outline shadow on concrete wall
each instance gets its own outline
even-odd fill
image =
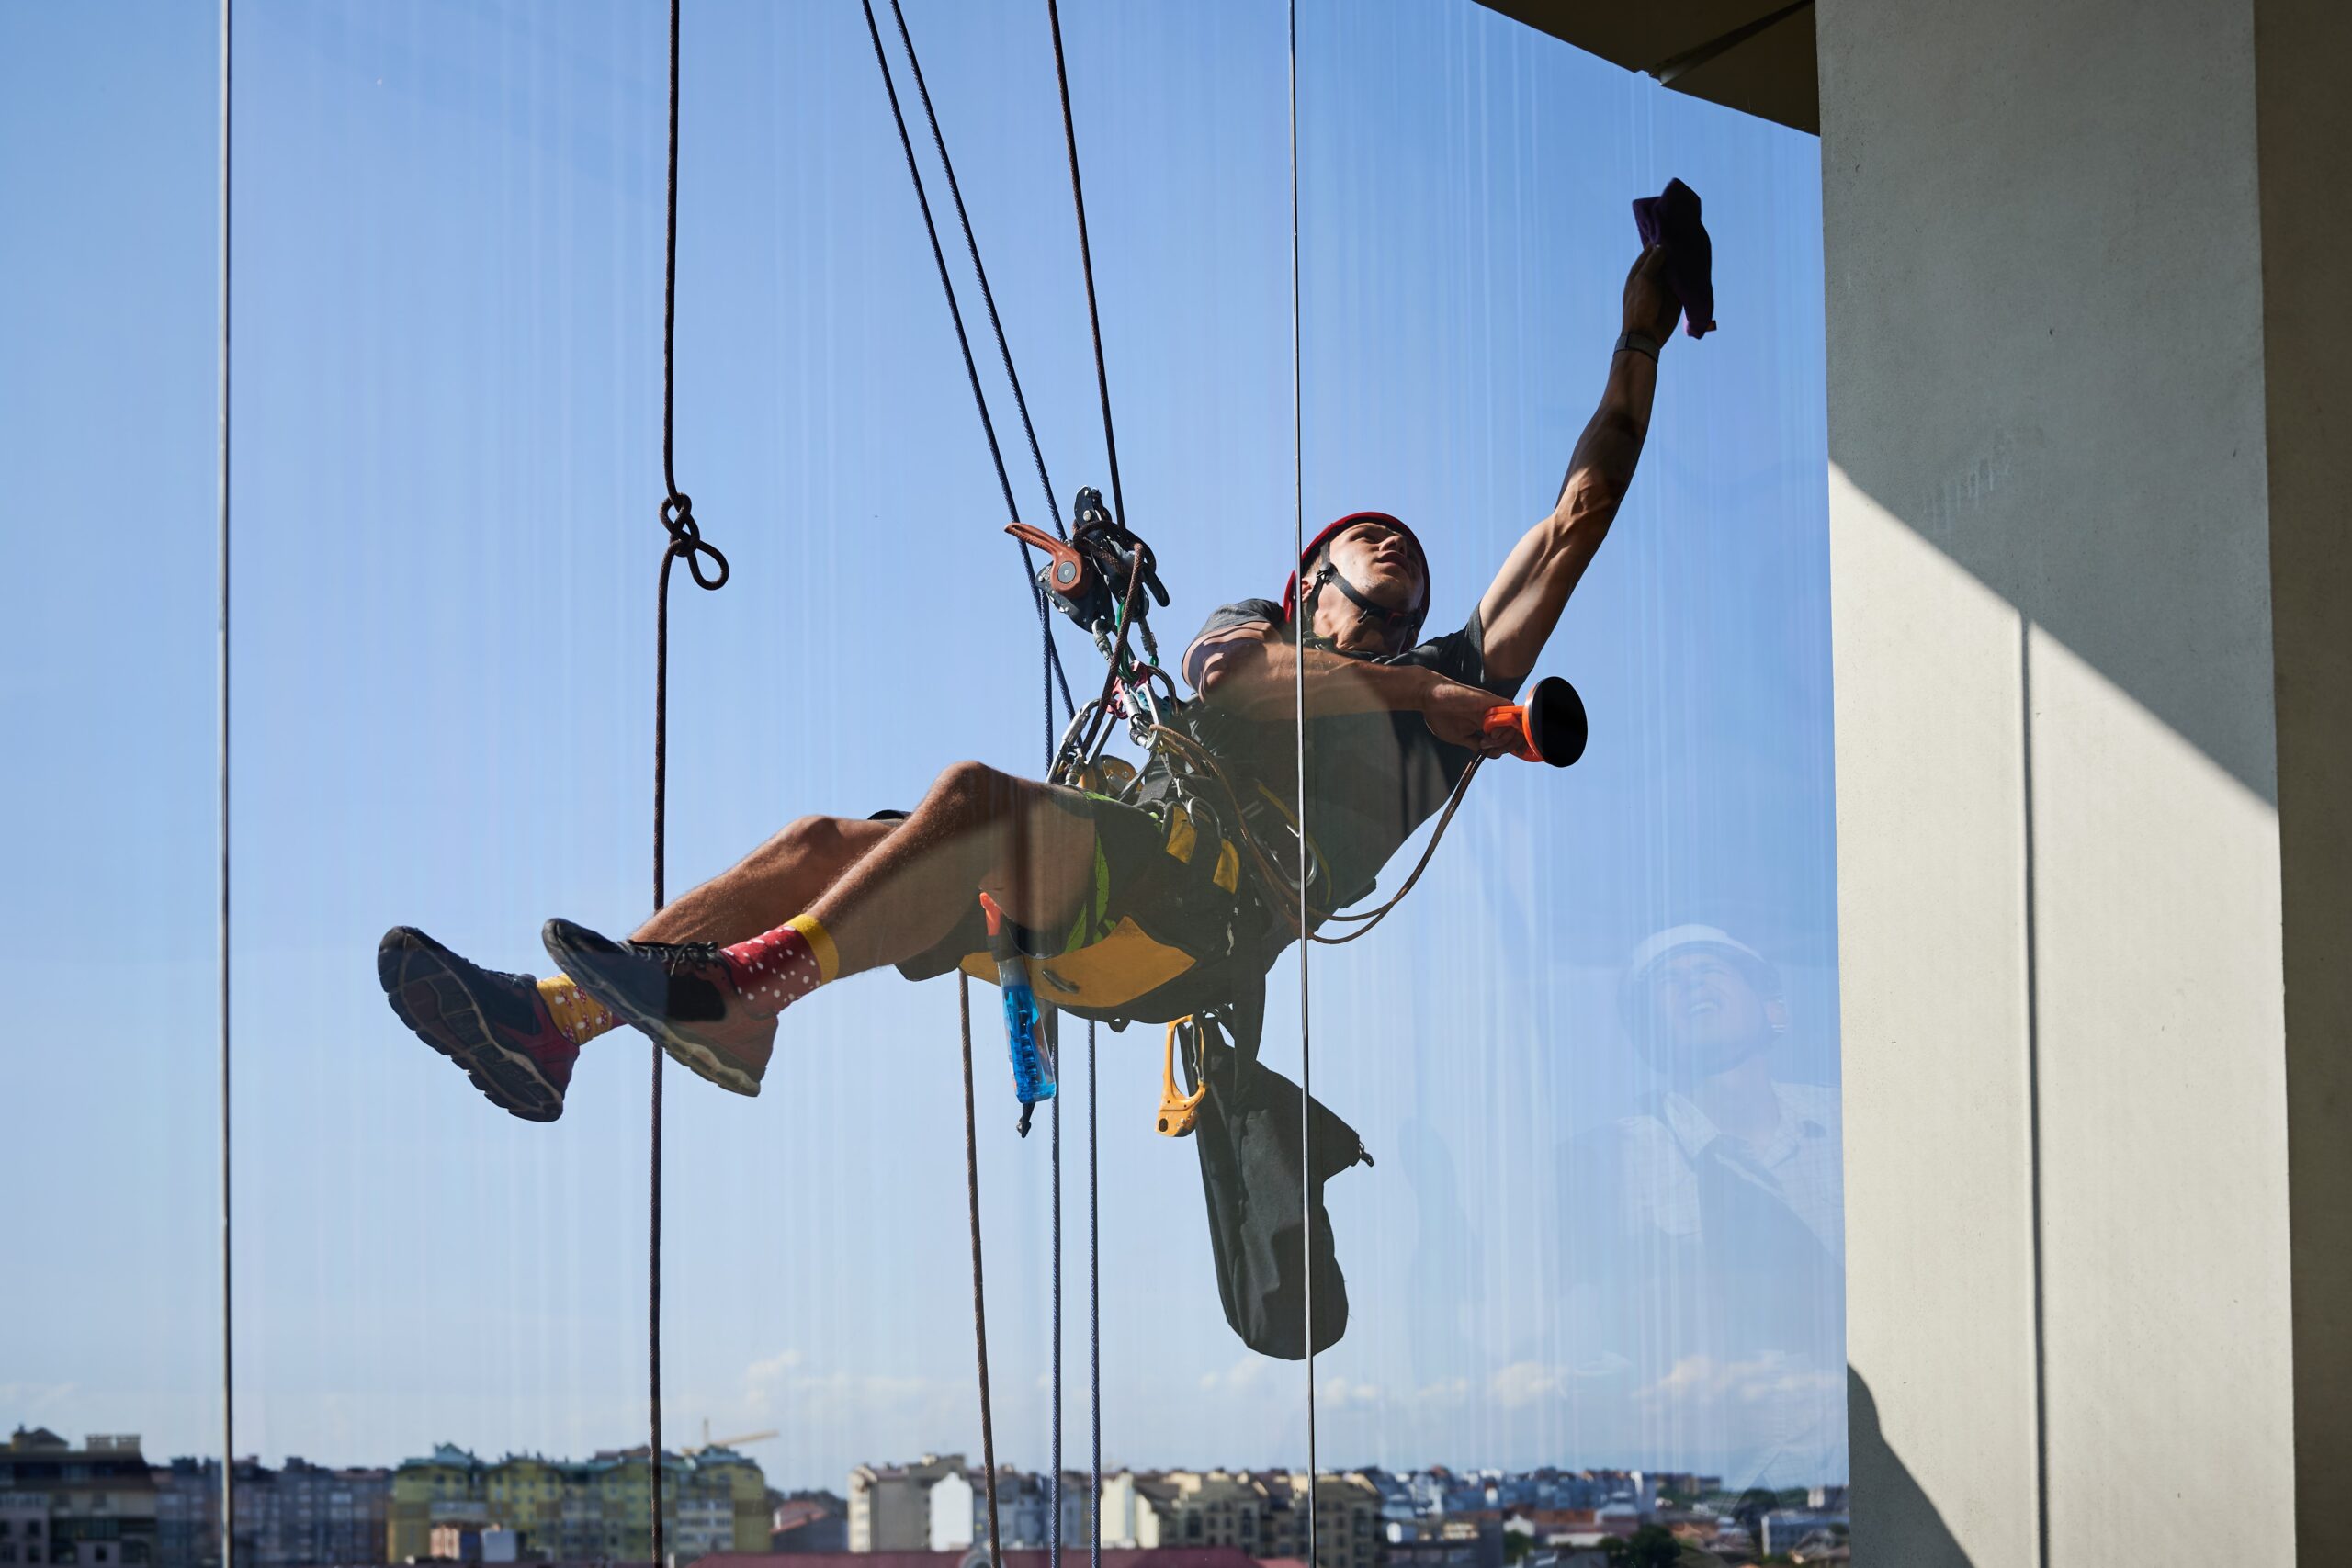
[[[1878,1541],[1902,1542],[1904,1553],[1902,1568],[1976,1568],[1972,1560],[1954,1538],[1930,1498],[1888,1443],[1881,1429],[1875,1402],[1866,1380],[1849,1365],[1848,1403],[1851,1490],[1857,1562],[1880,1562]]]
[[[1862,492],[2029,617],[2264,801],[2278,799],[2269,688],[2271,649],[2261,306],[2250,147],[2182,108],[2213,101],[2215,63],[2239,52],[2242,12],[2171,6],[2180,27],[2115,29],[2101,74],[2136,85],[2103,97],[2098,114],[2064,108],[2059,154],[2049,122],[1969,110],[1970,135],[1928,111],[1908,121],[1876,101],[1825,108],[1825,220],[1829,231],[1829,457]],[[2075,76],[2052,72],[2022,100],[2074,105]],[[2019,174],[2056,164],[2066,186],[2096,199],[2058,199],[2052,182]],[[1926,27],[1904,8],[1868,29]],[[1838,20],[1850,32],[1871,7],[1846,6]],[[1890,50],[1917,60],[1917,39]]]

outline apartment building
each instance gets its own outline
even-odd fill
[[[405,1461],[393,1473],[383,1536],[385,1561],[396,1563],[432,1555],[434,1529],[512,1530],[522,1557],[549,1560],[649,1559],[652,1554],[654,1472],[646,1449],[606,1450],[579,1461],[520,1454],[490,1462],[446,1443],[424,1457]],[[712,1447],[686,1456],[663,1455],[661,1485],[665,1551],[684,1561],[716,1552],[765,1551],[770,1540],[765,1480],[754,1461],[732,1450]]]
[[[7,1498],[0,1515],[8,1533],[0,1539],[0,1564],[77,1565],[81,1568],[154,1568],[157,1517],[154,1484],[136,1435],[92,1435],[78,1449],[53,1431],[18,1427],[0,1453],[0,1495]]]

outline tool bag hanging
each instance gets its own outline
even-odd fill
[[[1220,1299],[1229,1324],[1245,1344],[1264,1356],[1296,1360],[1306,1357],[1307,1282],[1311,1273],[1314,1350],[1326,1350],[1344,1335],[1349,1311],[1345,1280],[1338,1259],[1322,1191],[1328,1179],[1359,1163],[1373,1164],[1356,1131],[1318,1101],[1309,1101],[1310,1158],[1301,1160],[1300,1087],[1257,1059],[1265,1006],[1263,978],[1256,978],[1234,1001],[1198,1020],[1200,1060],[1184,1062],[1189,1086],[1208,1085],[1192,1135],[1197,1146]],[[1302,1266],[1301,1231],[1312,1199],[1312,1243]]]

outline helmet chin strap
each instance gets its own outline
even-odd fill
[[[1317,571],[1302,602],[1302,624],[1310,628],[1320,590],[1326,582],[1335,585],[1358,612],[1359,619],[1378,624],[1386,638],[1394,638],[1400,630],[1408,636],[1419,619],[1419,612],[1392,610],[1369,597],[1350,581],[1327,557],[1323,566]]]

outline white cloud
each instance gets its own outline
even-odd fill
[[[1253,1355],[1240,1359],[1224,1371],[1204,1372],[1198,1378],[1198,1385],[1204,1393],[1230,1395],[1242,1395],[1255,1393],[1264,1385],[1270,1362],[1266,1359]]]
[[[1749,1360],[1719,1363],[1705,1356],[1685,1357],[1660,1379],[1636,1394],[1637,1399],[1655,1404],[1708,1400],[1754,1403],[1797,1396],[1812,1397],[1843,1389],[1842,1374],[1777,1350]]]
[[[971,1391],[963,1383],[917,1376],[814,1370],[798,1348],[787,1348],[747,1364],[741,1375],[738,1407],[752,1425],[784,1414],[797,1422],[820,1421],[849,1415],[960,1415]]]
[[[41,1383],[18,1382],[0,1383],[0,1407],[5,1407],[23,1416],[37,1416],[42,1413],[69,1404],[79,1393],[78,1385],[72,1382]]]
[[[1566,1368],[1532,1360],[1523,1360],[1502,1367],[1489,1381],[1489,1395],[1506,1409],[1515,1409],[1565,1393],[1571,1375]]]

